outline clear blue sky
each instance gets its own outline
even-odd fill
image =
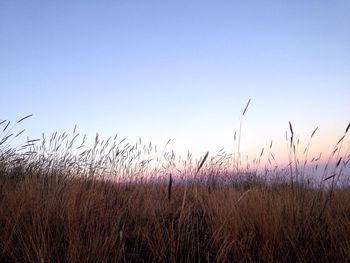
[[[76,123],[79,131],[93,137],[96,131],[104,137],[117,133],[133,142],[139,137],[162,146],[169,138],[174,139],[170,147],[181,153],[187,150],[199,155],[207,150],[214,151],[224,147],[230,151],[233,146],[233,134],[238,128],[240,115],[248,99],[253,99],[243,122],[242,139],[242,150],[244,154],[255,155],[272,140],[277,141],[277,154],[285,149],[284,134],[290,120],[299,137],[308,136],[316,126],[320,127],[318,143],[314,144],[315,152],[334,144],[341,135],[350,119],[350,4],[349,0],[321,1],[159,1],[28,1],[4,0],[0,3],[0,119],[16,120],[30,113],[35,115],[23,125],[30,137],[38,137],[42,132],[71,131]]]

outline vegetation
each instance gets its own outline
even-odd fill
[[[0,262],[350,262],[350,190],[346,183],[339,184],[340,179],[348,176],[345,171],[350,157],[338,154],[349,127],[331,155],[337,160],[332,168],[324,173],[322,184],[311,183],[305,172],[305,162],[300,162],[295,155],[295,139],[291,124],[289,145],[291,164],[285,169],[266,170],[260,174],[255,170],[243,169],[240,165],[239,154],[228,155],[221,152],[212,158],[208,153],[198,162],[192,161],[190,156],[185,160],[176,161],[175,156],[163,150],[161,159],[151,158],[152,152],[156,154],[157,150],[153,145],[142,146],[140,141],[134,145],[124,144],[116,138],[101,142],[97,135],[94,146],[87,151],[82,144],[74,146],[78,135],[74,129],[72,136],[55,134],[47,141],[44,136],[39,147],[36,140],[29,140],[16,148],[11,147],[9,141],[20,133],[13,134],[8,122],[2,121],[3,131],[0,137]]]

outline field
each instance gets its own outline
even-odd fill
[[[156,158],[153,163],[147,158],[154,149],[152,145],[141,147],[141,142],[133,146],[115,143],[116,139],[102,141],[96,136],[95,145],[89,150],[76,151],[81,145],[74,147],[77,136],[75,129],[72,136],[54,134],[50,139],[43,138],[40,146],[34,141],[27,141],[18,148],[11,148],[8,143],[10,133],[5,133],[9,126],[2,122],[5,126],[0,145],[0,262],[350,262],[350,189],[348,184],[339,184],[339,178],[350,177],[344,172],[350,157],[338,155],[343,139],[338,142],[336,150],[330,155],[337,159],[330,173],[327,173],[320,184],[311,183],[303,169],[303,165],[293,154],[294,141],[292,126],[290,126],[290,144],[292,164],[285,169],[271,170],[259,175],[256,170],[243,169],[238,162],[229,162],[233,157],[225,154],[213,157],[204,156],[197,162],[187,159],[182,164],[182,170],[175,169],[174,156],[163,152],[161,157],[167,161],[161,166]]]

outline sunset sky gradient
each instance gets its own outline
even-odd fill
[[[238,131],[240,117],[249,97],[251,103],[243,119],[241,148],[243,155],[252,158],[260,153],[262,147],[268,147],[274,141],[273,151],[279,162],[286,162],[286,148],[285,135],[290,120],[302,145],[306,145],[311,132],[318,126],[319,130],[312,142],[311,155],[329,151],[342,135],[350,119],[350,0],[324,1],[154,1],[28,1],[6,0],[0,3],[0,118],[14,121],[33,112],[33,117],[22,124],[30,138],[40,137],[42,132],[49,134],[55,131],[72,131],[76,123],[80,132],[92,139],[97,131],[105,138],[116,133],[132,142],[140,138],[161,146],[172,138],[169,148],[182,155],[188,150],[199,157],[208,150],[213,154],[222,148],[232,152],[234,131]]]

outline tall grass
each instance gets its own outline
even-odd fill
[[[238,167],[239,157],[232,164],[233,156],[220,151],[216,157],[207,153],[198,161],[177,159],[174,155],[163,150],[161,157],[156,158],[157,150],[152,144],[142,145],[141,140],[132,146],[117,137],[101,140],[97,134],[93,145],[89,150],[84,147],[85,138],[80,142],[75,128],[73,133],[54,134],[47,140],[44,135],[40,141],[28,140],[16,148],[11,147],[9,140],[18,134],[9,132],[10,123],[4,120],[0,148],[0,262],[346,262],[350,261],[350,191],[348,185],[339,183],[341,177],[349,176],[345,171],[350,157],[340,153],[343,138],[337,145],[329,160],[333,157],[337,160],[329,174],[325,172],[323,179],[331,183],[314,187],[304,180],[306,157],[301,162],[297,154],[293,128],[290,123],[291,137],[289,141],[290,163],[285,169],[273,170],[260,174],[255,170],[231,170]],[[344,139],[349,129],[349,125],[344,134]]]

